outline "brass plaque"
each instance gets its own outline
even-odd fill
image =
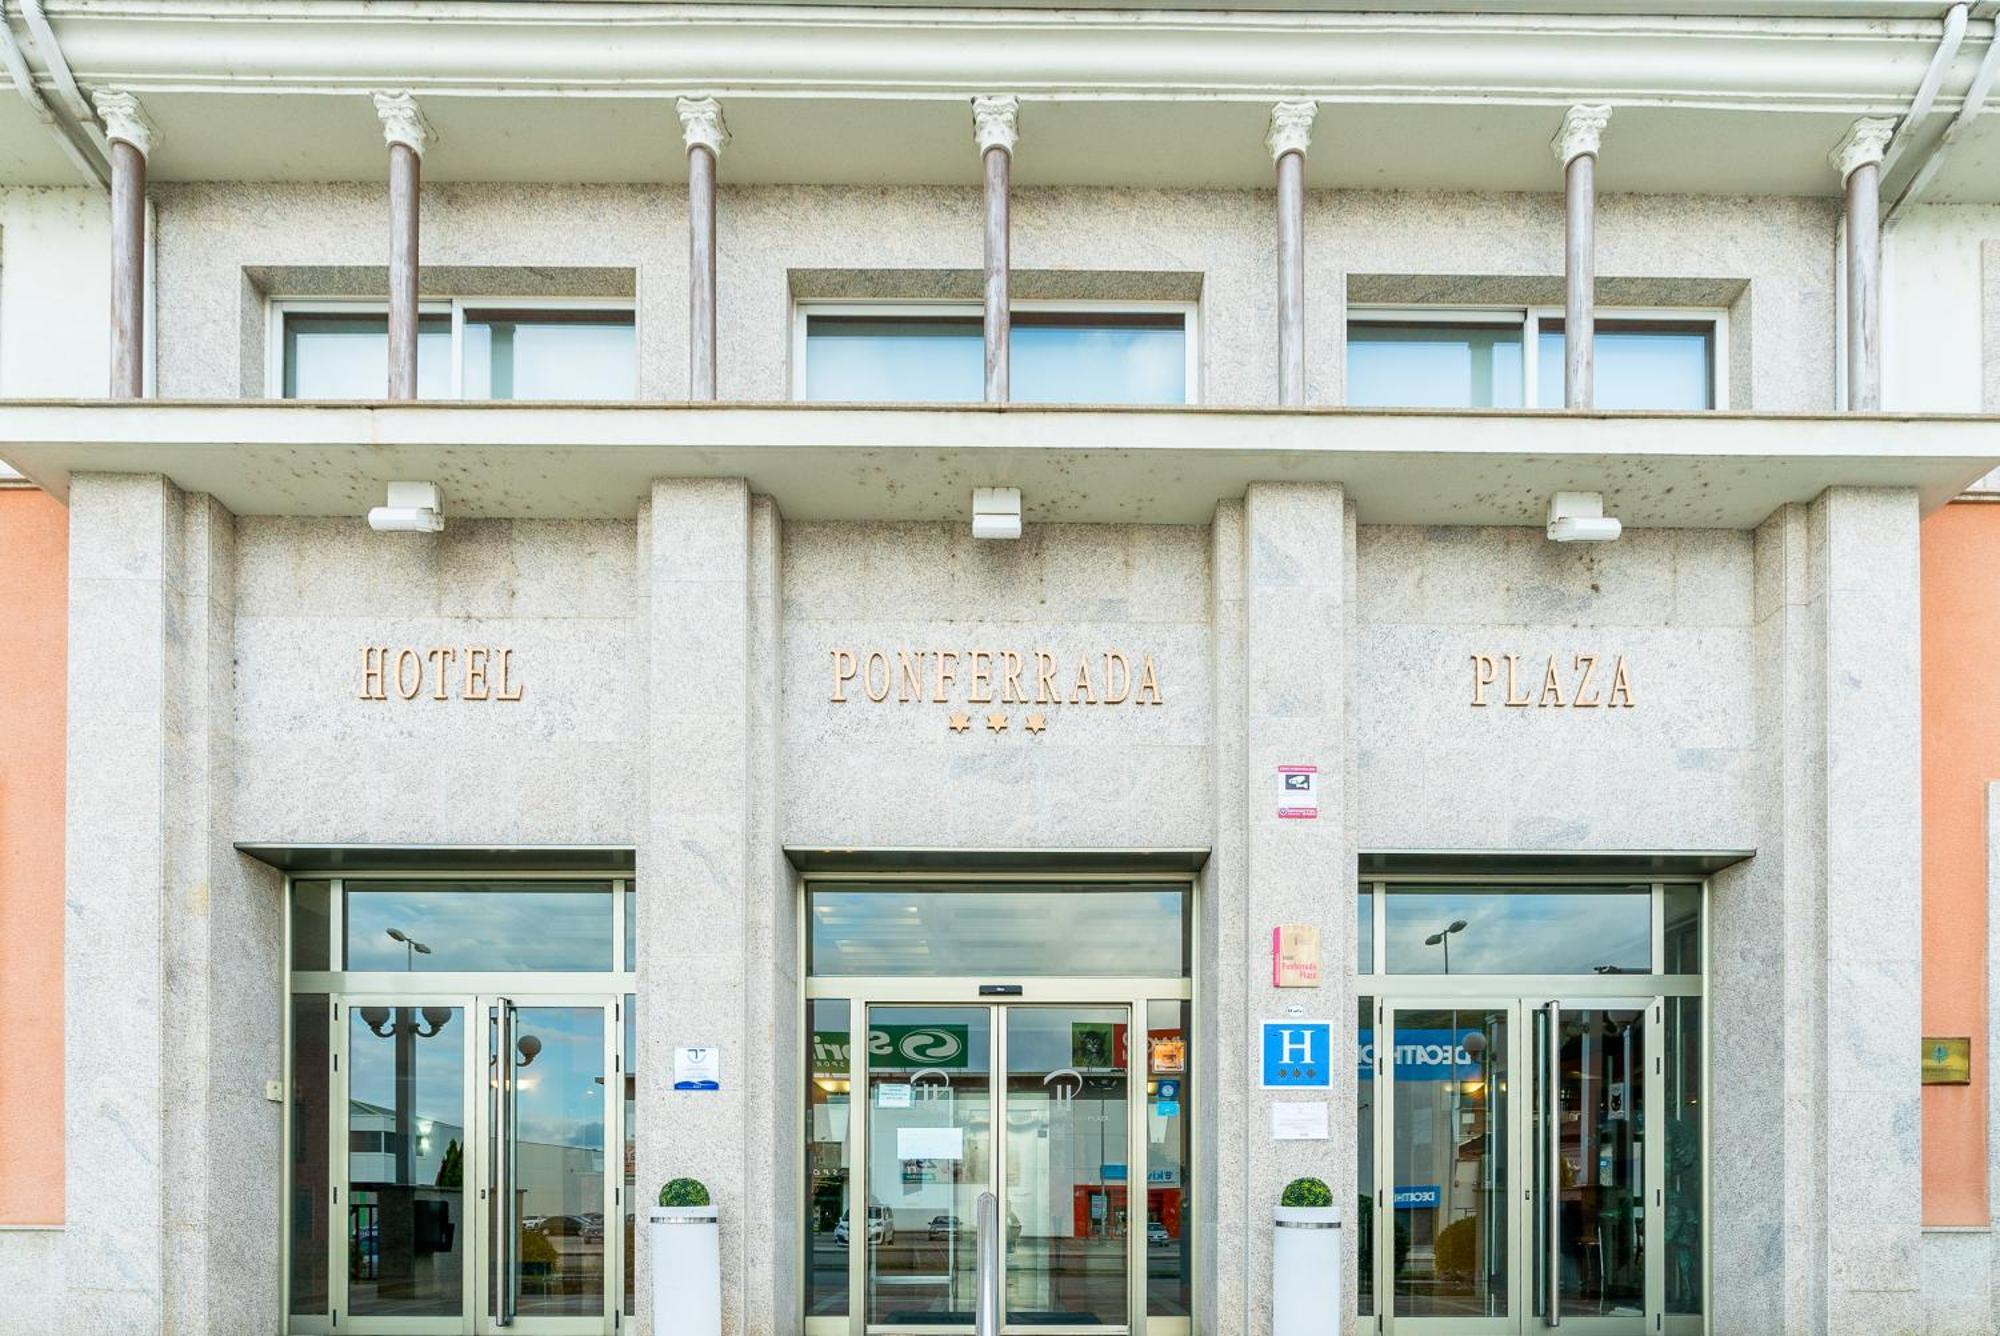
[[[1969,1084],[1971,1079],[1971,1042],[1969,1037],[1926,1036],[1923,1040],[1921,1079],[1924,1085],[1937,1084],[1958,1085]]]

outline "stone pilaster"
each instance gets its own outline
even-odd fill
[[[1769,784],[1757,857],[1715,879],[1711,903],[1712,1092],[1713,1291],[1717,1331],[1909,1332],[1919,1329],[1919,1088],[1910,1077],[1920,1034],[1920,866],[1917,510],[1908,491],[1834,488],[1811,504],[1782,507],[1757,532],[1756,581],[1757,692]]]
[[[233,517],[210,497],[183,495],[157,475],[84,475],[72,480],[65,1024],[67,1048],[66,1315],[73,1330],[272,1330],[278,1325],[279,1204],[267,1177],[280,1160],[281,1106],[265,1099],[264,1083],[281,1073],[283,934],[278,878],[232,850],[227,816],[233,658]]]
[[[746,1301],[752,1281],[746,1223],[769,1213],[770,1202],[750,1195],[750,1162],[770,1157],[770,1146],[750,1129],[751,1087],[768,1080],[772,1055],[762,1042],[750,1045],[751,967],[752,898],[752,838],[760,807],[752,786],[769,784],[768,766],[753,763],[753,505],[742,480],[665,480],[656,481],[639,528],[648,631],[648,803],[638,861],[638,1189],[642,1210],[664,1180],[683,1175],[702,1179],[721,1212],[724,1331],[732,1336],[752,1329]],[[720,1046],[721,1091],[674,1092],[673,1051],[681,1045]],[[651,1330],[649,1257],[638,1247],[640,1330]]]
[[[1217,868],[1211,875],[1219,996],[1213,1053],[1230,1055],[1215,1077],[1217,1176],[1210,1219],[1216,1222],[1215,1332],[1254,1333],[1269,1331],[1270,1217],[1284,1183],[1307,1174],[1327,1180],[1345,1219],[1353,1216],[1355,1101],[1350,1068],[1354,1037],[1353,931],[1354,853],[1349,823],[1348,696],[1353,520],[1338,484],[1258,483],[1249,487],[1240,514],[1219,508],[1216,525],[1218,780]],[[1330,1092],[1281,1094],[1259,1091],[1257,1023],[1294,1016],[1331,1022],[1334,1081]],[[1317,989],[1276,989],[1271,982],[1271,930],[1286,922],[1317,923],[1321,934],[1323,984]],[[1330,1140],[1273,1142],[1269,1107],[1280,1099],[1326,1099],[1330,1106]],[[1318,765],[1317,819],[1278,818],[1278,765]],[[1225,737],[1231,714],[1242,720],[1240,743]],[[1240,628],[1240,657],[1229,650],[1231,617]],[[1232,533],[1240,536],[1240,555],[1223,551]],[[1240,598],[1240,616],[1226,605],[1232,591]]]

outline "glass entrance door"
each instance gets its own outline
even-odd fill
[[[1376,1286],[1384,1330],[1400,1333],[1517,1334],[1563,1329],[1589,1336],[1634,1336],[1660,1330],[1667,1285],[1659,1191],[1662,1147],[1645,1136],[1663,1117],[1659,1058],[1664,1009],[1662,999],[1550,1001],[1498,998],[1385,1005],[1386,1042],[1377,1046],[1374,1067],[1386,1174],[1376,1199]]]
[[[1024,1003],[993,1005],[869,1004],[865,1009],[868,1041],[859,1109],[863,1152],[833,1239],[853,1255],[866,1333],[972,1332],[978,1255],[975,1203],[985,1191],[996,1194],[1003,1331],[1128,1332],[1134,1321],[1135,1275],[1142,1274],[1148,1230],[1144,1201],[1135,1212],[1130,1197],[1131,1164],[1146,1174],[1145,1102],[1132,1099],[1133,1005]]]
[[[580,1336],[614,1329],[620,1253],[616,1188],[605,1153],[623,1108],[614,1002],[600,998],[511,998],[415,994],[386,998],[336,997],[336,1151],[336,1255],[333,1330],[408,1336],[517,1332],[525,1336]]]

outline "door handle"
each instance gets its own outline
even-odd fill
[[[1546,1218],[1545,1287],[1545,1319],[1548,1326],[1557,1328],[1561,1320],[1560,1236],[1560,1139],[1558,1082],[1560,1069],[1561,1005],[1552,1000],[1545,1007],[1547,1040],[1545,1046],[1542,1096],[1546,1142],[1544,1194]]]
[[[1000,1259],[998,1250],[997,1197],[992,1191],[985,1191],[977,1198],[975,1210],[976,1243],[975,1302],[975,1336],[999,1336]]]
[[[519,1237],[515,1214],[514,1060],[516,1015],[511,999],[500,998],[494,1009],[496,1070],[492,1145],[495,1189],[493,1207],[490,1213],[496,1233],[497,1288],[494,1319],[496,1326],[512,1326],[516,1314],[515,1295]]]

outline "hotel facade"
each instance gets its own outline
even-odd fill
[[[1999,597],[2000,124],[1995,4],[1881,0],[1010,7],[460,0],[23,0],[0,40],[0,461],[0,1029],[0,1333],[660,1333],[643,1212],[667,1179],[700,1178],[720,1213],[724,1331],[814,1336],[973,1332],[977,1198],[994,1192],[1004,1332],[1258,1336],[1271,1330],[1273,1207],[1295,1177],[1324,1179],[1340,1212],[1344,1330],[1410,1336],[2000,1331],[1992,980],[2000,965]]]

